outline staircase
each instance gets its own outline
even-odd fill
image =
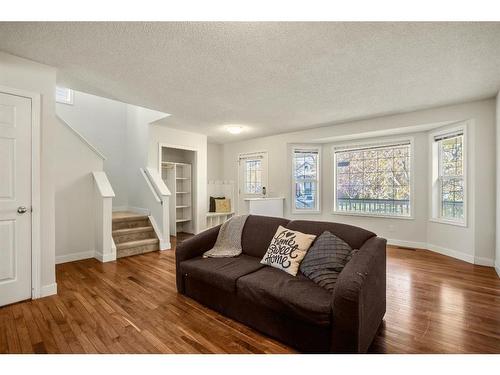
[[[159,241],[155,233],[148,216],[138,214],[129,212],[114,212],[112,222],[112,236],[116,246],[117,258],[125,257],[159,250]]]

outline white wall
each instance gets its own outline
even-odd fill
[[[112,202],[114,206],[128,206],[127,179],[123,171],[126,167],[125,156],[127,117],[127,105],[120,102],[80,92],[74,90],[74,105],[56,103],[56,114],[82,135],[105,156],[104,169],[116,195]]]
[[[224,177],[224,172],[223,145],[219,144],[209,143],[207,145],[207,177],[209,181],[216,180],[222,180]]]
[[[500,193],[500,91],[497,95],[496,100],[496,158],[496,198],[497,196],[496,205],[496,247],[495,266],[497,274],[500,276],[500,212],[500,200],[498,197]]]
[[[98,256],[96,226],[94,184],[91,172],[104,170],[115,193],[112,206],[116,209],[136,209],[141,211],[153,208],[145,207],[141,189],[145,183],[139,169],[147,166],[149,138],[149,123],[166,116],[166,114],[104,98],[74,91],[74,105],[56,104],[57,115],[105,156],[104,161],[65,125],[60,125],[58,156],[55,164],[56,216],[56,262],[59,263]]]
[[[471,261],[475,260],[481,263],[492,265],[494,256],[495,214],[494,206],[495,194],[495,146],[494,142],[495,120],[495,101],[491,99],[365,120],[225,144],[223,156],[224,164],[224,179],[237,181],[237,160],[239,152],[268,151],[269,169],[268,191],[271,196],[285,196],[285,216],[291,218],[344,222],[369,229],[381,236],[409,246],[423,246],[434,245],[434,250],[443,252],[447,249],[453,251],[452,255]],[[333,144],[345,141],[350,138],[372,136],[388,136],[392,134],[412,134],[415,142],[415,218],[411,220],[406,219],[378,218],[332,214],[332,200],[333,192],[332,173],[333,169],[330,151]],[[469,143],[469,179],[468,228],[428,222],[428,159],[429,153],[428,146],[427,131],[438,124],[461,121],[471,120]],[[298,144],[307,142],[323,143],[322,184],[322,214],[291,214],[291,167],[290,144]]]
[[[128,206],[134,208],[142,208],[139,189],[139,184],[143,184],[143,176],[141,175],[140,168],[144,168],[148,166],[149,147],[150,143],[152,123],[167,116],[167,114],[132,105],[127,105],[126,112],[127,120],[126,143],[126,153],[124,170],[127,174],[127,184]]]
[[[41,94],[41,159],[40,164],[41,182],[41,208],[41,286],[42,296],[54,293],[56,289],[55,270],[55,234],[54,191],[53,164],[57,159],[57,152],[59,131],[57,127],[54,108],[54,102],[56,78],[56,72],[54,68],[50,67],[0,52],[0,85]]]
[[[64,124],[58,121],[56,126],[58,135],[55,162],[53,166],[55,179],[55,245],[56,263],[60,263],[94,257],[96,249],[96,234],[95,189],[92,171],[103,171],[103,160]]]
[[[104,169],[116,195],[113,201],[113,209],[123,209],[138,208],[138,198],[137,185],[142,179],[139,168],[145,168],[147,163],[149,140],[149,124],[168,115],[160,112],[80,92],[74,90],[74,103],[71,105],[56,103],[56,114],[78,132],[105,156]]]
[[[161,143],[167,146],[177,148],[185,148],[196,152],[196,174],[193,174],[193,186],[195,186],[197,191],[194,197],[193,212],[197,217],[195,231],[196,234],[206,228],[207,197],[207,139],[206,135],[179,130],[168,127],[168,119],[160,123],[152,124],[150,128],[148,166],[159,171],[159,144]]]
[[[56,187],[56,259],[58,263],[96,256],[96,228],[94,184],[91,172],[104,170],[115,193],[112,206],[116,209],[134,209],[142,211],[154,208],[144,206],[144,194],[145,181],[139,169],[147,166],[149,139],[149,124],[166,116],[166,114],[100,97],[74,91],[74,105],[57,104],[56,108],[58,116],[80,134],[106,157],[104,161],[65,125],[61,124],[59,142],[61,146],[57,149],[58,161],[55,165]]]

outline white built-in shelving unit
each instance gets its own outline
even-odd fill
[[[193,212],[192,181],[192,168],[191,164],[185,163],[166,161],[162,161],[162,178],[165,182],[171,193],[170,210],[170,230],[172,235],[176,235],[178,231],[191,233],[193,230]]]
[[[225,198],[230,199],[231,207],[231,211],[226,213],[207,212],[206,217],[207,222],[206,223],[207,228],[213,227],[223,223],[233,216],[235,215],[234,208],[235,201],[234,188],[234,181],[220,181],[212,180],[208,182],[207,192],[209,197],[211,196],[216,197],[220,197],[224,196]],[[207,199],[208,203],[209,205],[209,199]],[[209,211],[208,207],[206,211]]]

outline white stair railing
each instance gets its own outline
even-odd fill
[[[144,179],[144,184],[141,184],[139,191],[139,196],[141,200],[141,206],[146,208],[149,210],[150,214],[149,218],[160,242],[160,250],[167,250],[171,248],[170,239],[169,216],[169,196],[172,195],[156,170],[150,168],[142,169],[141,167],[141,173]]]
[[[95,257],[102,262],[107,262],[116,260],[116,248],[112,236],[112,200],[115,196],[115,194],[104,171],[95,171],[92,172],[95,184],[96,220],[96,244]]]

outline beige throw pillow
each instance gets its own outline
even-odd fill
[[[270,244],[266,253],[260,263],[282,270],[294,276],[296,276],[301,262],[310,247],[316,236],[295,231],[279,226]]]
[[[215,199],[215,212],[218,213],[226,213],[231,212],[231,206],[230,199]]]

